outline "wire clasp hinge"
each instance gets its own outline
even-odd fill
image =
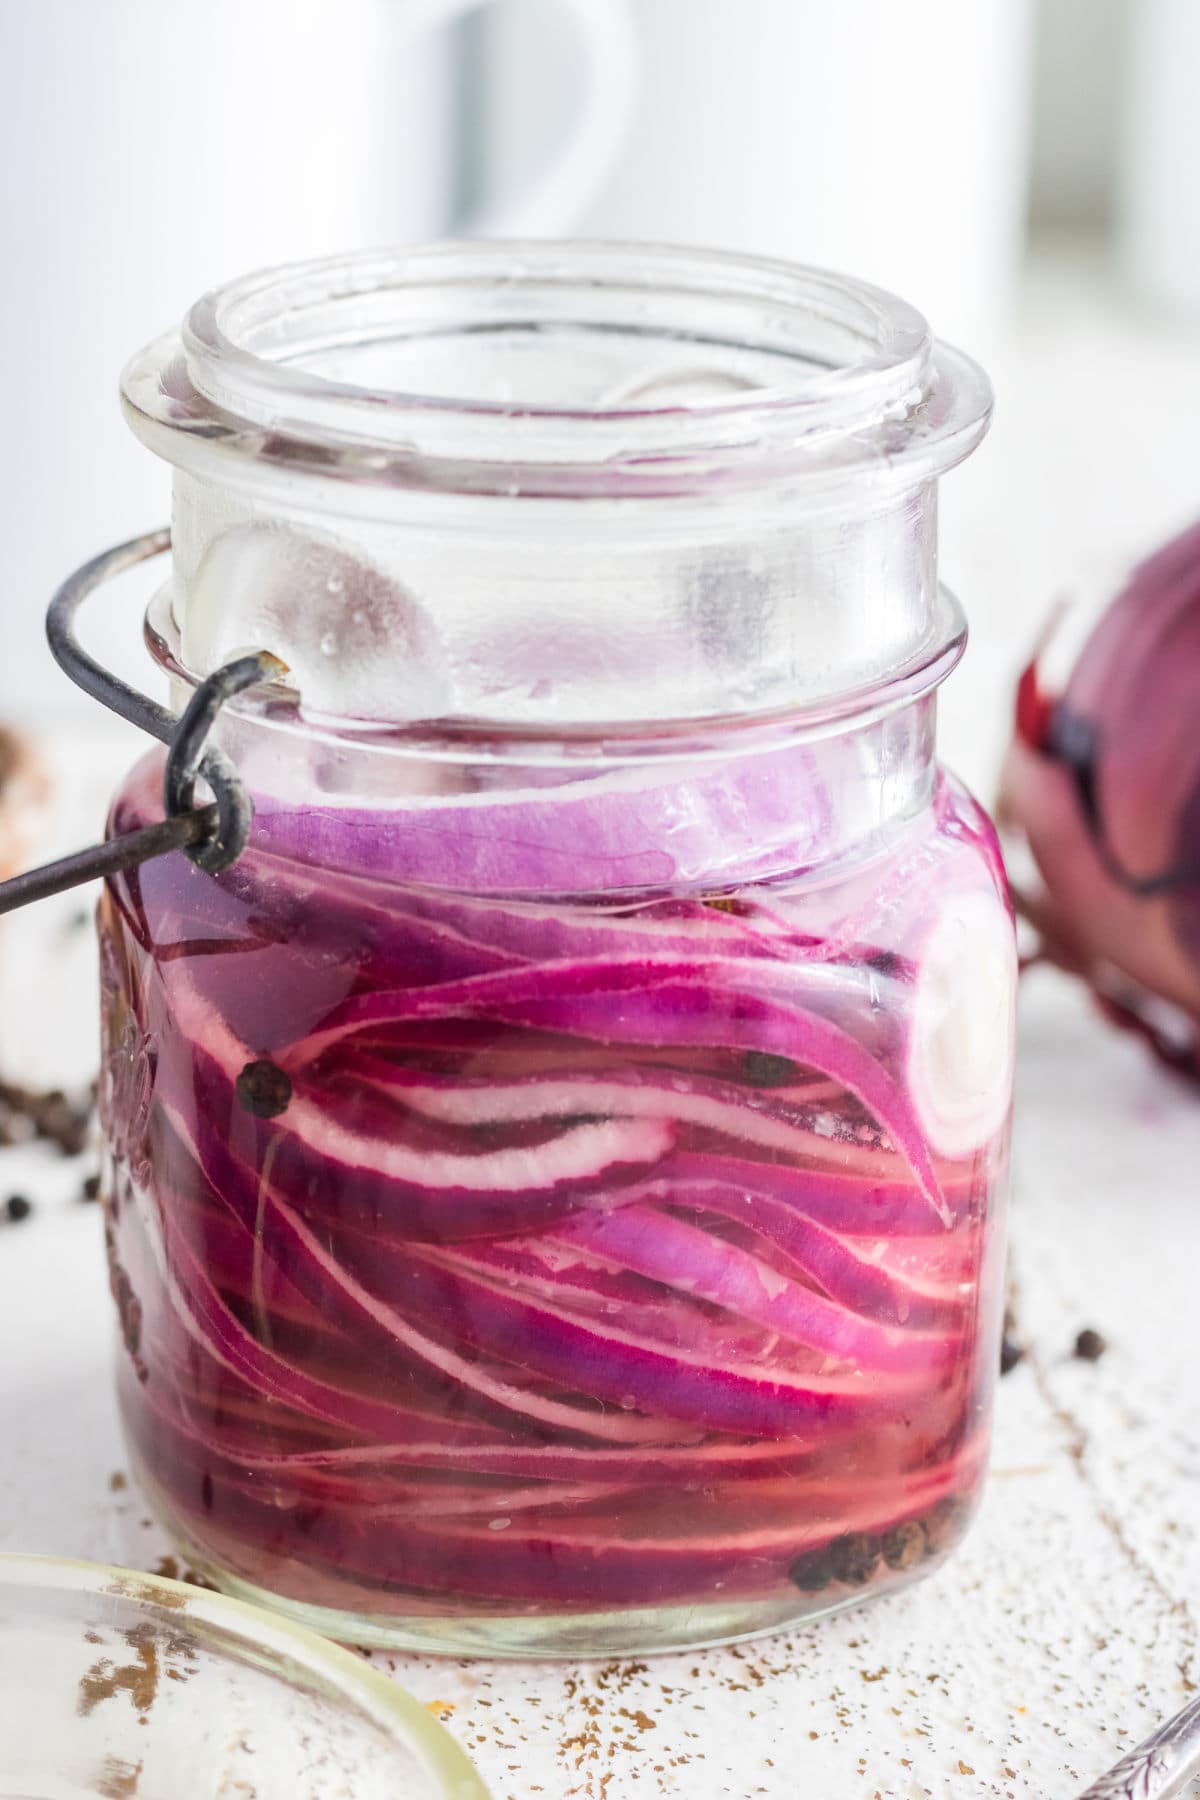
[[[255,685],[275,682],[288,672],[285,663],[268,651],[236,657],[199,684],[180,717],[104,669],[80,644],[74,627],[81,604],[103,584],[130,567],[170,550],[170,532],[163,530],[139,537],[98,556],[67,578],[53,598],[47,613],[47,635],[52,654],[67,675],[89,695],[169,747],[164,776],[164,819],[0,883],[0,914],[181,848],[201,868],[213,875],[232,865],[245,849],[253,816],[252,802],[229,756],[208,741],[221,707],[231,698]],[[195,806],[195,788],[200,778],[211,788],[213,802]]]

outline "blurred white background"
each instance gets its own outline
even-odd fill
[[[424,238],[462,228],[661,237],[731,245],[840,267],[896,288],[992,369],[1000,402],[992,443],[945,487],[944,570],[974,621],[974,650],[945,694],[949,754],[985,791],[1007,732],[1009,686],[1035,624],[1056,592],[1103,594],[1135,556],[1198,509],[1200,486],[1192,439],[1200,395],[1199,0],[729,0],[218,0],[0,0],[0,218],[7,252],[0,299],[6,405],[2,476],[0,716],[82,715],[41,644],[41,614],[55,580],[97,548],[166,517],[167,475],[126,433],[115,400],[120,365],[145,338],[171,325],[201,288],[262,262],[360,243]],[[137,667],[137,615],[126,612],[103,641],[113,659]]]

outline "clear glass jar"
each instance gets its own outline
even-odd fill
[[[147,638],[177,698],[237,649],[268,647],[290,664],[293,684],[241,697],[218,729],[256,802],[251,847],[216,879],[176,855],[112,880],[102,906],[108,1247],[126,1349],[120,1380],[126,1432],[150,1500],[193,1562],[229,1591],[263,1597],[341,1638],[448,1650],[590,1654],[726,1641],[836,1609],[933,1569],[964,1529],[983,1477],[998,1338],[1016,955],[1002,869],[988,820],[934,761],[934,689],[962,651],[962,615],[936,583],[935,480],[984,430],[987,383],[900,302],[855,283],[781,265],[635,245],[461,245],[269,273],[211,295],[125,374],[133,427],[175,465],[174,577],[151,607]],[[134,770],[111,814],[115,831],[158,815],[158,755]]]

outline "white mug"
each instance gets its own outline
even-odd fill
[[[115,384],[124,361],[148,338],[174,325],[191,301],[212,285],[260,265],[374,243],[425,239],[456,227],[456,42],[443,27],[484,6],[484,0],[3,0],[0,4],[0,237],[6,266],[0,288],[0,370],[5,422],[0,447],[0,716],[22,717],[65,702],[70,692],[42,642],[42,614],[55,581],[94,550],[165,519],[169,496],[164,471],[130,438],[119,415]],[[471,215],[467,230],[553,234],[571,230],[618,148],[631,102],[633,63],[626,0],[555,0],[578,44],[570,130],[504,209]],[[98,648],[129,671],[129,637],[127,616],[118,627],[99,630]]]
[[[1200,112],[1196,106],[1195,83],[1200,61],[1200,10],[1193,0],[1142,0],[1129,16],[1117,202],[1116,241],[1120,269],[1126,289],[1152,311],[1185,323],[1200,319],[1200,210],[1196,205],[1195,182],[1200,166]]]
[[[1028,142],[1027,102],[1032,0],[639,0],[633,10],[643,94],[618,156],[577,226],[584,235],[650,238],[760,253],[842,270],[892,288],[927,314],[938,333],[985,351],[1004,319],[1021,260]],[[498,68],[484,161],[492,198],[520,183],[569,104],[551,70],[533,67],[534,49],[545,36],[545,0],[509,0],[485,20]]]

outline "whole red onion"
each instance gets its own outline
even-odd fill
[[[1059,698],[1048,697],[1039,684],[1036,656],[1018,684],[1015,736],[1004,769],[999,810],[1002,821],[1023,831],[1045,885],[1041,893],[1017,898],[1041,934],[1043,955],[1085,975],[1111,1015],[1142,1030],[1172,1062],[1200,1076],[1200,529],[1197,524],[1142,563],[1093,629]],[[1184,1040],[1163,1037],[1146,1002],[1151,996],[1174,1003],[1188,1024]]]

